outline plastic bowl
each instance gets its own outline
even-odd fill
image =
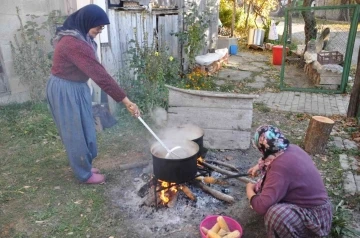
[[[206,234],[202,231],[201,227],[206,227],[204,228],[210,229],[216,224],[218,215],[209,215],[211,216],[207,216],[200,224],[200,231],[202,238],[206,238]],[[226,222],[228,226],[230,231],[239,230],[241,234],[240,237],[242,237],[243,231],[241,225],[235,220],[231,218],[226,216],[222,216]]]

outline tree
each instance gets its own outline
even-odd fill
[[[357,67],[355,75],[354,83],[351,94],[349,104],[347,113],[347,117],[356,117],[358,113],[360,97],[360,46],[359,48],[357,64]]]
[[[339,20],[342,21],[340,20],[349,21],[350,19],[350,12],[348,8],[343,8],[345,9],[341,9],[340,12]],[[341,0],[341,5],[345,5],[350,4],[350,0]]]
[[[354,83],[350,97],[350,99],[347,113],[347,117],[355,117],[358,115],[359,111],[359,107],[360,103],[359,104],[360,98],[360,48],[359,46],[357,65],[357,67],[355,75]],[[360,0],[356,0],[356,4],[360,4]]]
[[[302,11],[302,15],[305,23],[304,29],[305,35],[305,45],[312,39],[316,39],[317,34],[316,25],[316,21],[315,16],[313,11]],[[304,0],[303,5],[304,7],[308,7],[312,6],[313,2],[315,2],[315,0]]]

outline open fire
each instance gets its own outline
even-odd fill
[[[179,192],[184,194],[188,198],[193,201],[197,200],[196,196],[192,191],[192,189],[199,188],[219,200],[231,203],[235,201],[232,196],[223,192],[217,190],[216,188],[223,187],[229,187],[229,182],[221,175],[233,176],[239,173],[239,170],[233,166],[222,162],[210,160],[206,160],[201,157],[197,158],[197,167],[198,171],[194,177],[188,181],[179,184],[179,183],[170,182],[158,179],[153,177],[139,190],[138,194],[142,197],[140,194],[144,194],[144,189],[147,189],[146,194],[148,194],[144,201],[145,205],[151,206],[155,205],[157,208],[160,204],[165,207],[172,207],[175,205],[179,195]],[[237,178],[244,182],[248,182],[252,179],[246,178]],[[226,191],[225,189],[221,189],[222,191]]]
[[[176,184],[177,183],[171,183],[164,181],[158,180],[158,181],[161,185],[161,189],[159,197],[162,202],[163,205],[165,205],[169,202],[172,197],[174,197],[178,190]]]

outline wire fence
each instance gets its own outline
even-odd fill
[[[282,57],[281,86],[281,90],[325,92],[330,92],[343,93],[346,89],[354,46],[358,48],[360,44],[360,38],[355,42],[359,15],[359,6],[355,5],[341,5],[343,6],[311,7],[300,7],[287,9],[285,16],[284,33],[280,40],[283,45]]]

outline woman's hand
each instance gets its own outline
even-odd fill
[[[255,190],[255,184],[253,183],[248,183],[246,186],[246,193],[249,200],[255,195],[256,195]]]
[[[258,171],[259,171],[259,165],[257,164],[248,170],[248,174],[251,174],[254,178],[256,176]]]
[[[122,100],[122,101],[126,107],[129,112],[131,113],[131,115],[135,117],[139,117],[140,116],[140,112],[136,104],[132,102],[126,97]]]

